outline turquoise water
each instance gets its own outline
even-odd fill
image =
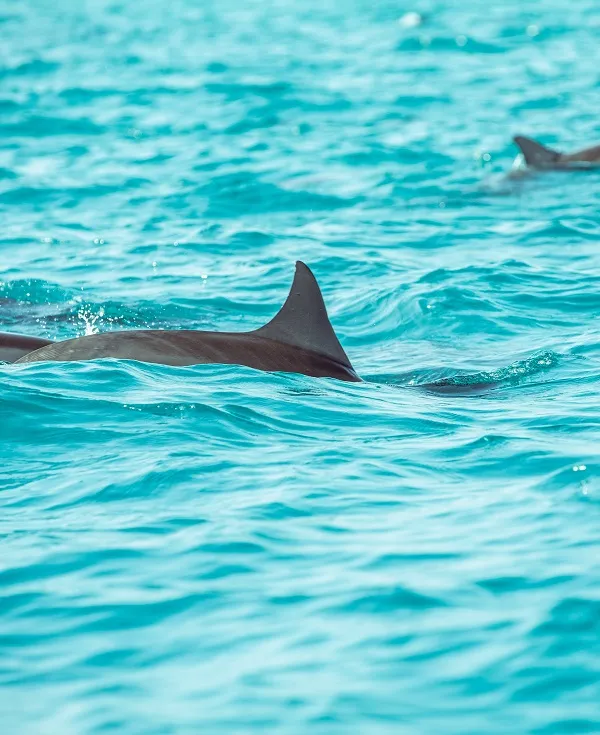
[[[511,135],[530,134],[567,151],[600,142],[597,3],[592,0],[495,3],[245,0],[147,2],[3,1],[0,16],[0,328],[59,339],[107,329],[156,327],[243,330],[263,325],[284,302],[298,257],[311,265],[322,287],[334,327],[365,384],[352,384],[222,366],[179,368],[115,361],[1,366],[0,725],[10,735],[251,733],[409,735],[558,735],[600,732],[600,490],[599,467],[600,173],[508,176],[515,153]],[[436,394],[419,386],[442,378],[491,386],[474,394]]]

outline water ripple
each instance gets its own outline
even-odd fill
[[[178,368],[125,361],[0,365],[0,537],[0,720],[6,733],[315,733],[576,734],[599,732],[598,521],[600,498],[598,447],[600,219],[597,172],[535,174],[514,166],[514,134],[531,135],[565,151],[598,143],[597,4],[505,2],[482,11],[481,4],[332,2],[153,2],[27,3],[5,0],[0,15],[0,329],[59,339],[110,329],[145,328],[254,329],[272,318],[287,295],[296,258],[311,264],[321,284],[332,322],[364,383],[352,384],[217,365]]]

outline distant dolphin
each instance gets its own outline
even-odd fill
[[[20,334],[0,332],[0,362],[13,362],[33,351],[53,343],[50,340],[39,338],[25,336]]]
[[[587,170],[600,166],[600,145],[570,154],[564,154],[546,147],[532,139],[517,135],[513,140],[523,154],[526,164],[532,168],[550,170]]]
[[[298,373],[316,377],[331,377],[346,381],[359,382],[359,378],[337,338],[329,319],[320,289],[313,274],[303,262],[297,262],[294,280],[288,297],[278,314],[266,325],[252,332],[237,333],[183,330],[149,330],[119,331],[90,335],[46,345],[19,358],[16,363],[27,363],[43,361],[78,361],[106,358],[126,359],[177,366],[201,364],[231,364],[242,365],[265,371]]]

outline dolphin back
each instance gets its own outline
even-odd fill
[[[236,333],[183,330],[141,330],[106,332],[50,344],[22,355],[17,361],[23,363],[46,361],[65,361],[113,358],[180,366],[202,364],[237,364],[272,372],[292,372],[319,377],[332,377],[355,382],[360,380],[341,345],[330,322],[318,283],[309,268],[303,262],[297,262],[295,275],[290,292],[282,308],[270,322],[255,331]]]
[[[519,148],[524,157],[526,164],[534,168],[550,168],[554,165],[559,162],[562,157],[562,153],[546,147],[534,140],[523,136],[514,136],[514,142]]]
[[[7,362],[12,363],[24,356],[47,345],[52,344],[51,340],[41,338],[31,337],[14,333],[10,333],[0,332],[0,362]]]

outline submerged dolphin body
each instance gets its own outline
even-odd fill
[[[600,145],[570,154],[565,154],[544,146],[532,139],[521,136],[515,136],[514,141],[519,148],[528,166],[535,169],[556,170],[588,170],[592,168],[600,167]]]
[[[10,333],[0,332],[0,362],[7,362],[11,363],[16,361],[20,358],[33,351],[53,343],[50,340],[26,336],[14,333]]]
[[[236,333],[184,330],[141,330],[101,333],[50,344],[23,356],[16,362],[25,363],[44,361],[78,361],[105,358],[127,359],[178,366],[201,364],[231,364],[242,365],[265,371],[298,373],[316,377],[330,377],[353,382],[360,381],[337,337],[329,320],[321,292],[314,275],[304,263],[297,262],[294,280],[286,301],[277,315],[263,327],[247,333]]]

